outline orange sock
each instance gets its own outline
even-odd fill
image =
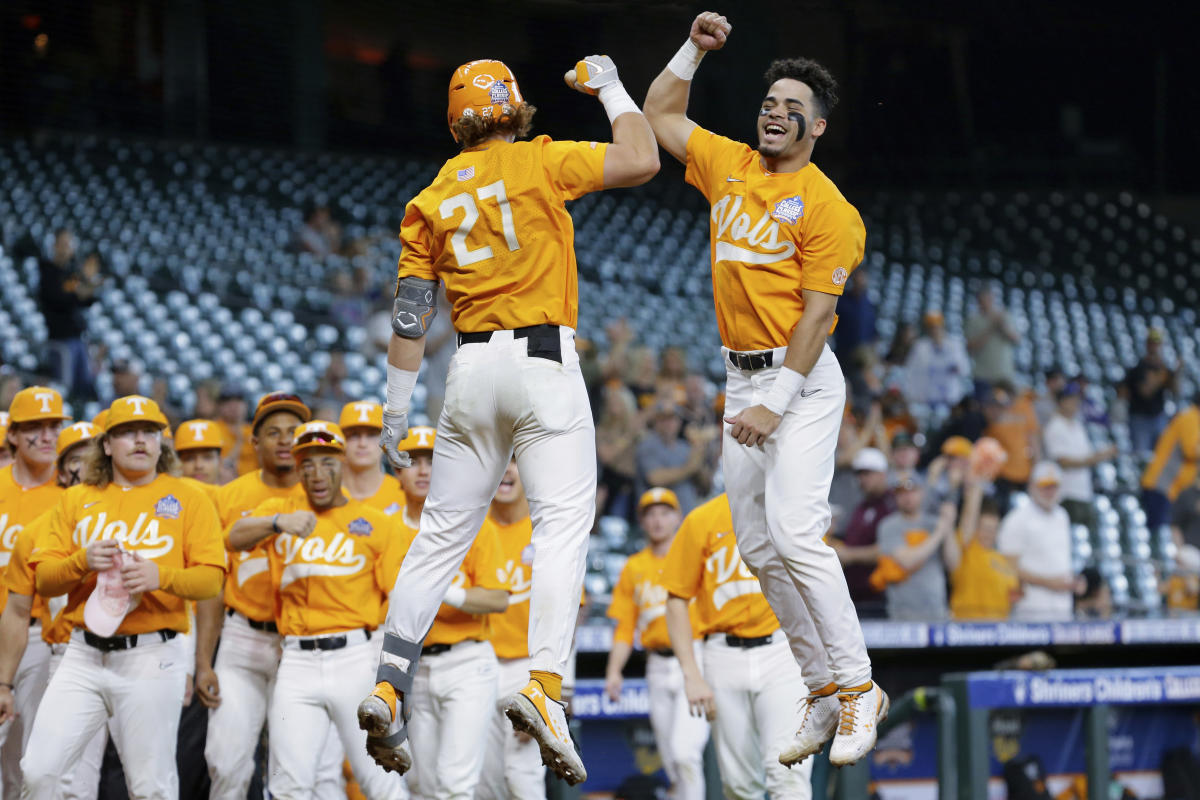
[[[562,676],[556,673],[545,671],[531,670],[530,675],[531,679],[536,681],[542,686],[543,690],[550,699],[561,702],[561,698]]]
[[[818,697],[823,697],[830,696],[837,692],[838,690],[837,684],[832,682],[821,688],[816,690],[811,690],[811,695]]]
[[[381,698],[388,704],[394,718],[396,714],[397,698],[397,694],[394,688],[390,683],[384,681],[376,684],[373,694]]]
[[[862,684],[863,685],[842,688],[838,691],[845,693],[860,693],[868,691],[872,688],[873,684],[872,680]]]

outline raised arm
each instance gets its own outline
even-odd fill
[[[612,125],[613,136],[611,144],[606,148],[604,164],[604,188],[630,187],[644,184],[656,175],[660,166],[655,139],[645,117],[630,96],[619,79],[616,66],[610,57],[602,55],[592,55],[578,62],[575,68],[564,75],[564,79],[570,87],[587,94],[597,96],[603,105]]]
[[[686,162],[687,141],[696,124],[686,116],[687,106],[692,78],[705,52],[722,48],[732,28],[725,17],[713,12],[703,12],[693,21],[688,39],[650,86],[644,104],[644,113],[660,146],[681,162]]]

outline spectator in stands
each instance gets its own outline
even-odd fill
[[[1033,471],[1029,486],[1029,501],[1017,504],[1002,520],[996,545],[999,552],[1013,559],[1023,587],[1023,595],[1013,608],[1014,619],[1047,621],[1068,620],[1073,616],[1073,597],[1087,589],[1084,579],[1073,571],[1071,525],[1067,513],[1059,503],[1062,478],[1061,470],[1054,462],[1039,462]]]
[[[987,478],[968,474],[965,480],[964,498],[959,520],[960,559],[957,564],[946,559],[951,578],[950,610],[952,618],[958,620],[1003,620],[1009,617],[1013,601],[1020,595],[1020,581],[1012,561],[996,551],[997,535],[1002,521],[999,507],[993,498],[983,496]]]
[[[1092,619],[1106,619],[1112,617],[1112,597],[1110,588],[1096,567],[1087,567],[1081,574],[1083,585],[1082,593],[1075,598],[1075,604],[1074,613],[1077,618]]]
[[[906,363],[910,352],[918,337],[916,326],[909,322],[901,322],[897,325],[884,359],[885,366],[889,368],[902,369]]]
[[[946,334],[943,315],[940,311],[932,310],[924,315],[923,321],[926,334],[914,343],[905,363],[905,394],[909,404],[923,404],[936,411],[947,411],[961,400],[969,383],[971,366],[962,336]]]
[[[153,379],[149,396],[158,404],[160,409],[167,418],[171,428],[176,428],[183,419],[180,409],[173,404],[169,396],[169,386],[166,378],[160,376]]]
[[[684,392],[685,398],[681,411],[686,427],[692,425],[709,425],[719,422],[719,412],[714,406],[716,392],[714,386],[701,374],[692,374],[687,376],[684,382]]]
[[[1200,392],[1189,405],[1176,414],[1158,439],[1153,455],[1142,476],[1143,501],[1151,528],[1156,527],[1164,522],[1167,514],[1166,503],[1176,501],[1182,491],[1196,480],[1200,461]]]
[[[345,360],[345,352],[338,350],[330,351],[330,359],[325,372],[319,380],[313,401],[313,405],[325,404],[334,405],[339,409],[346,403],[353,401],[343,387],[343,383],[349,376]]]
[[[112,389],[113,399],[142,393],[139,389],[141,382],[141,372],[139,366],[130,360],[124,359],[113,362],[111,367]]]
[[[870,579],[872,588],[885,592],[887,615],[889,619],[930,621],[946,619],[948,613],[946,582],[948,565],[957,565],[960,559],[957,539],[954,533],[957,511],[953,503],[942,503],[936,517],[926,510],[924,487],[914,473],[904,473],[894,489],[897,510],[883,519],[877,527],[879,562]]]
[[[1005,310],[998,302],[993,289],[985,288],[978,293],[978,310],[968,320],[965,331],[967,348],[972,360],[972,368],[977,394],[982,392],[990,385],[999,382],[1013,383],[1016,379],[1015,358],[1015,345],[1020,339]]]
[[[294,247],[299,252],[308,252],[321,259],[339,250],[341,242],[341,227],[334,221],[327,205],[318,201],[309,201],[304,208],[304,222],[295,234]]]
[[[57,381],[67,387],[68,393],[76,401],[94,399],[96,395],[89,354],[83,336],[86,329],[84,311],[95,302],[102,279],[99,257],[90,257],[80,266],[76,264],[76,238],[70,229],[60,228],[55,233],[51,257],[39,259],[39,299],[47,330],[47,344],[54,375]]]
[[[217,422],[221,429],[224,444],[222,450],[222,483],[227,482],[241,475],[259,469],[258,458],[253,441],[252,427],[247,420],[248,407],[244,390],[239,384],[227,382],[221,385],[217,399]]]
[[[845,292],[838,302],[838,324],[835,332],[836,352],[846,371],[850,373],[853,356],[861,349],[873,349],[877,341],[876,314],[875,306],[869,295],[870,270],[861,268],[853,272]]]
[[[660,356],[660,364],[658,376],[658,395],[669,398],[680,404],[685,401],[685,382],[689,373],[686,353],[681,347],[675,346],[665,347]]]
[[[859,483],[862,499],[852,512],[840,537],[830,538],[829,543],[837,552],[844,568],[849,588],[860,616],[881,617],[885,611],[882,593],[871,587],[870,577],[877,565],[879,552],[877,535],[879,523],[896,509],[894,496],[888,485],[888,461],[883,452],[874,448],[862,448],[854,458],[852,466]]]
[[[1146,454],[1152,450],[1167,424],[1165,409],[1168,391],[1177,392],[1177,373],[1166,364],[1163,352],[1163,331],[1152,327],[1147,336],[1145,356],[1127,373],[1121,389],[1127,398],[1129,417],[1129,427],[1132,446],[1136,454]]]
[[[1090,529],[1094,529],[1097,521],[1093,504],[1092,467],[1116,457],[1117,447],[1111,446],[1098,450],[1092,444],[1080,412],[1082,399],[1079,385],[1071,381],[1058,392],[1056,410],[1045,426],[1043,440],[1046,457],[1059,465],[1063,471],[1061,503],[1073,523],[1086,525]]]
[[[940,454],[930,462],[926,473],[927,487],[931,505],[947,501],[953,502],[957,505],[963,488],[972,451],[972,442],[961,436],[953,436],[946,439],[941,445]]]
[[[11,404],[14,397],[22,388],[22,382],[20,376],[13,371],[8,365],[0,366],[0,409],[7,409]]]
[[[330,286],[331,296],[329,314],[339,328],[361,327],[366,324],[370,306],[360,287],[356,286],[353,272],[340,268],[333,273]]]
[[[191,415],[194,419],[204,419],[213,420],[218,417],[218,407],[217,398],[220,392],[220,383],[213,380],[206,380],[195,385]]]
[[[886,444],[881,449],[887,449],[890,445],[891,439],[902,430],[914,435],[920,428],[910,411],[902,390],[897,386],[893,386],[886,391],[880,400]]]
[[[603,402],[599,421],[596,427],[597,453],[600,468],[599,481],[605,490],[605,503],[602,507],[602,515],[621,516],[633,522],[638,472],[637,457],[638,443],[644,433],[644,426],[633,394],[619,382],[611,381],[602,389]]]
[[[898,430],[892,438],[889,456],[892,470],[897,474],[917,472],[920,456],[920,450],[915,441],[913,435],[906,430]]]
[[[950,410],[950,415],[929,438],[928,445],[922,459],[928,460],[938,457],[945,442],[954,437],[964,438],[969,444],[979,439],[989,424],[983,410],[983,405],[974,394],[969,394]]]
[[[648,347],[641,346],[631,348],[628,352],[628,365],[624,371],[626,384],[638,400],[639,408],[648,408],[656,403],[658,388],[658,373],[657,358],[654,350]]]
[[[1043,390],[1039,393],[1035,402],[1035,411],[1039,424],[1044,428],[1056,411],[1058,394],[1065,388],[1068,382],[1065,374],[1060,367],[1055,366],[1046,370],[1044,377],[1044,383]]]
[[[1031,398],[1027,395],[1018,396],[1011,384],[999,380],[989,389],[983,410],[987,425],[983,435],[997,439],[1007,454],[1008,458],[995,482],[996,494],[1002,509],[1007,510],[1009,497],[1013,492],[1022,490],[1029,479],[1032,467],[1040,458],[1041,449],[1040,434]]]
[[[1181,568],[1200,574],[1200,478],[1197,478],[1187,487],[1180,492],[1172,506],[1170,521],[1170,530],[1176,546],[1177,562]]]
[[[689,427],[685,439],[680,436],[682,421],[677,406],[668,402],[660,402],[654,407],[650,429],[636,447],[636,458],[638,474],[643,486],[657,486],[671,489],[679,500],[682,512],[686,515],[696,506],[707,491],[711,478],[712,463],[708,456],[708,447],[720,435],[720,428],[714,425]]]

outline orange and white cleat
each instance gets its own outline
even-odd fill
[[[514,728],[531,736],[539,743],[543,763],[552,771],[571,785],[576,785],[586,780],[587,773],[569,732],[564,708],[562,704],[547,697],[540,683],[532,679],[520,692],[510,695],[503,700],[500,707],[512,723]]]
[[[838,728],[830,749],[830,762],[835,766],[846,766],[856,763],[875,747],[878,733],[878,725],[887,718],[890,706],[888,695],[873,681],[865,685],[840,690],[837,696],[840,703],[840,711]]]
[[[820,752],[826,742],[834,737],[838,728],[841,705],[838,697],[836,684],[831,683],[820,691],[809,694],[802,702],[803,706],[803,714],[800,726],[790,742],[781,752],[778,759],[782,765],[790,767],[801,762],[810,755]]]
[[[402,775],[412,767],[412,757],[407,746],[407,720],[410,714],[407,700],[416,672],[421,647],[419,643],[408,642],[388,632],[385,637],[375,689],[359,705],[357,711],[359,727],[367,733],[366,751],[379,766]],[[404,659],[406,663],[397,660]]]

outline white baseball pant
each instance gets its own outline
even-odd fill
[[[20,796],[22,781],[20,762],[32,730],[32,722],[47,686],[50,649],[41,637],[42,627],[41,622],[36,622],[29,627],[27,644],[14,677],[12,690],[17,717],[0,726],[0,772],[3,784],[3,800],[15,800]]]
[[[827,674],[841,687],[859,686],[871,679],[871,666],[857,616],[837,554],[823,540],[832,518],[828,498],[834,468],[836,447],[845,401],[845,382],[836,358],[827,345],[785,414],[778,428],[762,447],[747,447],[727,438],[722,449],[723,468],[739,550],[748,567],[759,576],[765,596],[786,630],[811,689],[827,684]],[[759,403],[768,394],[786,354],[786,347],[773,350],[773,367],[745,372],[728,362],[728,350],[722,349],[727,365],[726,417]],[[798,592],[788,592],[779,583],[781,565]]]
[[[245,800],[255,766],[254,755],[268,712],[280,656],[280,638],[278,634],[251,628],[246,617],[237,612],[225,617],[214,668],[219,683],[221,702],[217,708],[210,711],[205,749],[205,756],[211,782],[210,800]],[[323,727],[328,745],[321,749],[315,795],[322,800],[344,800],[342,769],[343,754],[336,730],[326,723]]]
[[[559,335],[562,363],[527,355],[527,338],[514,338],[512,331],[495,331],[488,342],[463,344],[452,359],[447,378],[446,398],[439,421],[433,457],[433,478],[420,523],[420,530],[404,560],[391,596],[386,630],[409,642],[421,642],[432,624],[445,593],[478,532],[510,456],[514,451],[531,510],[533,558],[529,640],[532,669],[564,674],[567,666],[581,594],[589,532],[595,512],[596,468],[595,435],[589,402],[574,345],[574,330],[561,327]]]
[[[647,655],[646,678],[650,707],[649,716],[657,748],[671,785],[671,795],[674,800],[705,800],[705,781],[703,767],[703,752],[709,737],[709,724],[704,718],[693,716],[685,693],[683,673],[677,658],[651,652]]]
[[[471,800],[480,781],[490,723],[496,711],[498,676],[498,665],[491,643],[467,640],[453,645],[449,650],[436,654],[422,656],[411,694],[412,714],[409,725],[413,762],[410,785],[414,797],[430,800]]]
[[[491,711],[484,762],[475,793],[475,800],[546,800],[545,771],[537,742],[526,735],[518,735],[511,723],[497,705]],[[526,658],[498,659],[498,697],[505,697],[522,689],[529,680],[530,660]]]
[[[83,753],[72,769],[62,776],[60,788],[62,800],[94,800],[98,797],[100,776],[105,751],[109,735],[109,730],[114,724],[114,719],[110,716],[107,726],[98,730],[85,747]],[[51,653],[49,663],[49,673],[51,680],[63,661],[67,645],[63,644],[51,645]]]
[[[716,712],[712,725],[714,746],[725,797],[731,800],[761,800],[765,792],[771,800],[810,800],[811,792],[812,757],[790,769],[780,764],[778,758],[781,748],[795,732],[799,704],[807,693],[800,671],[783,637],[776,633],[771,643],[753,648],[729,647],[723,634],[711,634],[703,646],[705,678],[713,692]]]
[[[157,633],[143,634],[134,648],[106,653],[85,643],[82,631],[76,631],[37,711],[30,740],[21,764],[25,781],[22,793],[23,800],[55,800],[62,795],[61,776],[76,764],[98,732],[103,731],[110,715],[116,724],[110,730],[124,769],[130,799],[177,800],[179,791],[176,764],[176,740],[187,671],[182,644],[177,638],[163,641]]]
[[[374,686],[374,668],[371,656],[377,649],[369,641],[365,632],[360,629],[346,632],[347,646],[334,650],[302,650],[299,637],[285,637],[269,710],[269,738],[272,764],[269,785],[271,795],[282,800],[321,797],[317,783],[328,741],[327,732],[332,725],[348,758],[356,780],[368,800],[404,800],[409,794],[402,778],[379,767],[366,752],[366,734],[359,729],[356,712],[358,700]]]

